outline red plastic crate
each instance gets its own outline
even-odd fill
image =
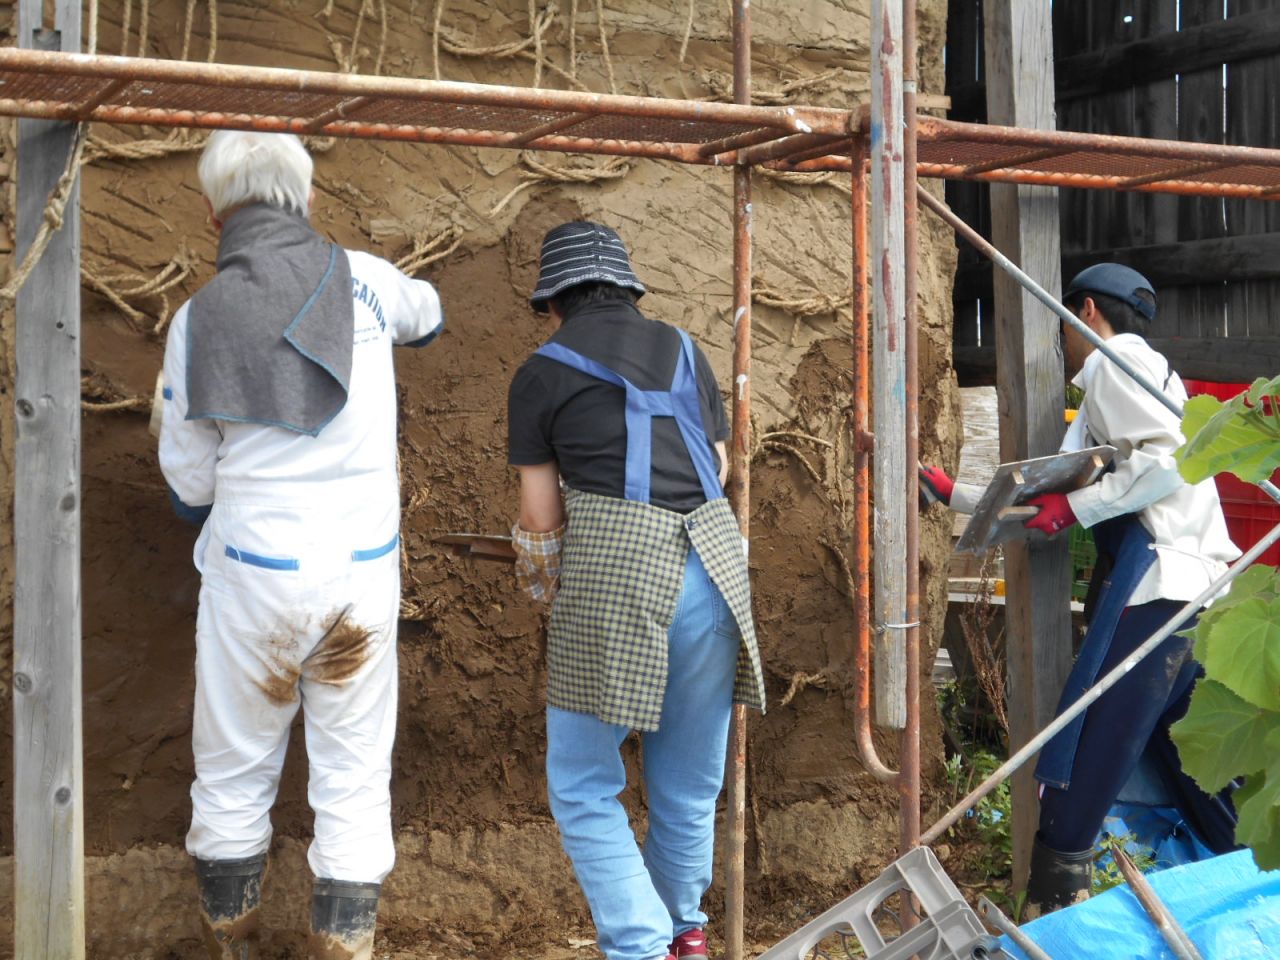
[[[1246,550],[1258,541],[1280,521],[1280,505],[1252,484],[1240,480],[1230,473],[1223,473],[1215,478],[1229,534],[1240,549]],[[1209,381],[1183,380],[1189,395],[1209,395],[1224,402],[1244,392],[1250,385],[1246,383],[1221,383]],[[1259,562],[1280,567],[1280,543],[1276,543],[1260,556]],[[1272,482],[1280,485],[1280,469],[1272,475]]]

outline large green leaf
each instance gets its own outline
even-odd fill
[[[1196,483],[1222,472],[1232,472],[1242,480],[1256,482],[1269,478],[1280,463],[1280,406],[1267,398],[1280,396],[1280,376],[1271,381],[1257,380],[1247,392],[1225,403],[1208,396],[1193,397],[1184,405],[1183,433],[1190,441],[1176,453],[1181,473],[1188,482]]]
[[[1233,797],[1239,817],[1236,840],[1251,847],[1261,869],[1280,869],[1280,595],[1275,569],[1256,567],[1244,572],[1235,582],[1229,595],[1213,604],[1190,634],[1196,638],[1195,655],[1205,666],[1207,677],[1196,686],[1187,715],[1171,730],[1185,768],[1207,791],[1218,791],[1235,776],[1245,776],[1245,784]],[[1180,470],[1186,480],[1196,483],[1226,471],[1250,483],[1268,479],[1280,463],[1280,377],[1269,380],[1257,379],[1246,393],[1224,404],[1210,397],[1192,398],[1184,407],[1183,432],[1189,442],[1177,452]]]
[[[1193,636],[1196,640],[1195,657],[1203,663],[1206,658],[1206,642],[1214,626],[1220,618],[1245,601],[1254,598],[1270,601],[1280,596],[1280,575],[1274,567],[1256,563],[1233,580],[1227,595],[1216,600],[1201,614],[1195,627],[1181,632],[1182,636]]]
[[[1266,738],[1272,730],[1280,729],[1280,713],[1262,710],[1232,693],[1228,688],[1213,680],[1203,679],[1196,684],[1186,715],[1171,728],[1170,733],[1177,747],[1182,767],[1207,793],[1216,793],[1237,777],[1262,773],[1272,759],[1265,747]]]
[[[1242,601],[1215,619],[1206,642],[1200,645],[1204,656],[1203,663],[1208,675],[1231,689],[1237,695],[1263,709],[1280,711],[1280,600],[1267,600],[1254,597]]]
[[[1236,833],[1237,841],[1250,847],[1259,869],[1268,870],[1280,869],[1280,728],[1276,728],[1266,737],[1265,744],[1273,760],[1265,772],[1248,777],[1244,786],[1236,792],[1233,798],[1239,817]]]

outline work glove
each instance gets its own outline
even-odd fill
[[[954,487],[954,482],[941,468],[920,465],[918,474],[919,478],[918,487],[919,508],[923,509],[933,502],[940,502],[949,507]]]
[[[564,525],[555,530],[547,532],[529,532],[522,529],[517,522],[512,528],[512,545],[516,554],[515,571],[518,586],[534,600],[550,603],[556,595],[561,567],[561,555]]]
[[[1067,529],[1076,523],[1077,519],[1066,495],[1061,493],[1048,493],[1030,499],[1023,505],[1039,507],[1038,513],[1024,523],[1024,528],[1038,530],[1051,537]]]

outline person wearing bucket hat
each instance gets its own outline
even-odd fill
[[[597,223],[572,221],[546,233],[531,305],[559,324],[557,331],[517,371],[509,391],[509,461],[520,473],[520,516],[513,530],[518,582],[535,599],[553,601],[547,635],[547,776],[550,805],[597,928],[598,942],[608,960],[666,960],[707,955],[701,900],[711,881],[716,799],[721,789],[732,703],[764,709],[763,680],[751,609],[744,544],[722,488],[728,425],[711,365],[684,330],[644,317],[635,302],[644,292],[617,232]],[[627,782],[620,746],[633,729],[642,737],[649,828],[641,850],[618,797]]]
[[[647,291],[631,269],[628,253],[618,234],[609,227],[595,223],[579,221],[563,224],[548,232],[541,247],[539,280],[529,300],[533,310],[547,314],[550,301],[563,291],[588,283],[601,283],[620,290],[634,292],[636,301]]]
[[[1185,442],[1179,419],[1074,329],[1063,323],[1061,334],[1065,363],[1085,398],[1060,447],[1066,452],[1105,443],[1117,448],[1112,469],[1092,484],[1069,493],[1048,493],[1027,502],[1040,510],[1025,526],[1056,537],[1077,523],[1091,530],[1098,554],[1085,611],[1087,633],[1059,701],[1059,712],[1075,702],[1095,681],[1119,664],[1219,575],[1241,553],[1229,538],[1214,481],[1190,485],[1179,474],[1173,452]],[[1174,635],[1043,748],[1035,771],[1042,788],[1039,827],[1033,848],[1024,917],[1033,918],[1089,896],[1095,840],[1116,799],[1141,793],[1156,805],[1176,808],[1181,828],[1214,854],[1234,849],[1235,815],[1227,792],[1210,798],[1182,770],[1167,728],[1185,713],[1199,669],[1187,638]],[[1118,263],[1099,263],[1078,273],[1067,286],[1062,302],[1117,353],[1179,403],[1188,398],[1180,377],[1143,337],[1156,315],[1155,289],[1141,273]],[[959,512],[972,512],[982,489],[955,483],[937,468],[921,467],[921,480],[937,498]],[[1163,838],[1141,837],[1152,848]]]

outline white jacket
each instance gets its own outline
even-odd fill
[[[1242,553],[1228,536],[1216,487],[1212,478],[1191,486],[1179,474],[1174,453],[1185,441],[1178,418],[1099,350],[1093,350],[1072,382],[1086,392],[1080,411],[1063,441],[1063,451],[1106,443],[1115,447],[1114,469],[1089,486],[1066,495],[1078,521],[1086,528],[1119,516],[1135,513],[1154,539],[1155,562],[1135,588],[1129,606],[1162,599],[1186,602],[1195,598]],[[1170,369],[1166,359],[1135,334],[1120,334],[1106,340],[1108,346],[1179,404],[1188,397],[1179,376]],[[972,513],[983,489],[957,483],[951,502],[957,512]]]
[[[1185,443],[1179,419],[1099,350],[1094,350],[1072,382],[1086,392],[1079,416],[1083,421],[1073,432],[1084,431],[1083,445],[1110,444],[1116,448],[1115,469],[1088,486],[1066,495],[1079,522],[1086,528],[1113,517],[1135,513],[1153,537],[1156,560],[1135,589],[1130,606],[1160,599],[1187,601],[1195,598],[1242,553],[1229,538],[1214,480],[1209,479],[1191,486],[1179,474],[1174,452]],[[1135,334],[1120,334],[1107,339],[1107,345],[1175,401],[1183,405],[1188,398],[1180,377],[1171,370],[1166,359]]]
[[[389,541],[398,532],[399,506],[396,436],[396,399],[392,344],[423,345],[442,329],[443,319],[438,294],[429,283],[409,278],[385,260],[363,252],[347,251],[353,282],[354,317],[352,365],[347,403],[315,438],[276,426],[205,419],[186,421],[187,304],[178,311],[170,326],[164,360],[164,408],[159,441],[159,461],[167,483],[183,504],[193,507],[215,504],[237,528],[218,531],[239,549],[270,556],[295,555],[321,538],[349,550],[369,549]],[[295,518],[324,515],[323,530]],[[201,545],[197,543],[196,560],[200,567]]]

